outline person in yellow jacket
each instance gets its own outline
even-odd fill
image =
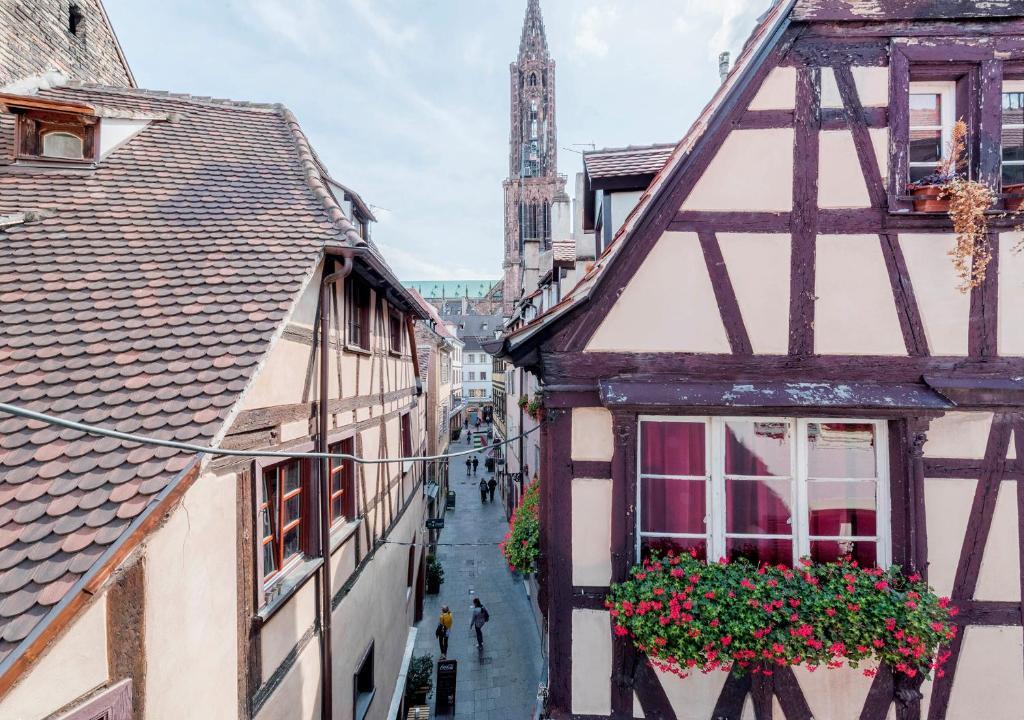
[[[453,621],[451,612],[447,605],[442,605],[441,612],[435,634],[438,639],[441,659],[446,659],[449,636]]]

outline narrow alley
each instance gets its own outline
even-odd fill
[[[518,720],[532,717],[542,670],[539,634],[524,584],[519,576],[509,571],[497,547],[507,529],[500,496],[496,494],[493,502],[482,504],[477,486],[481,477],[488,478],[482,451],[477,474],[467,474],[466,463],[459,458],[451,463],[451,487],[457,494],[456,508],[447,511],[445,528],[440,536],[437,556],[444,569],[445,579],[439,594],[426,596],[423,620],[419,623],[415,654],[431,654],[436,662],[440,653],[435,632],[441,605],[448,604],[454,616],[447,657],[458,661],[457,698],[454,717],[482,720]],[[470,623],[472,600],[478,596],[490,614],[490,620],[484,627],[484,648],[478,652]],[[451,452],[470,449],[466,441],[451,444]],[[430,701],[432,714],[436,698],[432,694]]]

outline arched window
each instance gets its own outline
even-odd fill
[[[77,159],[83,159],[83,139],[74,134],[61,131],[51,131],[42,135],[42,155],[46,157]]]
[[[537,84],[537,77],[536,73],[531,73],[530,77],[529,78],[529,85],[534,88]]]

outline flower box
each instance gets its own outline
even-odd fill
[[[1004,209],[1011,212],[1017,212],[1021,210],[1024,205],[1024,184],[1011,184],[1003,187],[1004,199]]]
[[[921,186],[910,186],[908,189],[913,199],[913,207],[916,212],[939,213],[948,213],[950,206],[950,197],[945,194],[942,185],[923,185]]]

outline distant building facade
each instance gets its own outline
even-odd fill
[[[403,285],[413,289],[444,316],[477,314],[482,315],[496,314],[502,312],[503,282],[490,280],[460,280],[454,281],[430,280],[428,281],[407,281]]]

